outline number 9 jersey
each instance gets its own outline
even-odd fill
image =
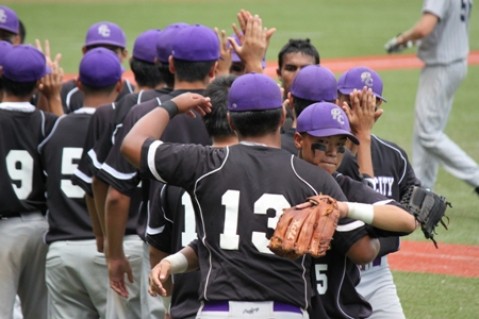
[[[57,118],[55,115],[38,110],[32,105],[28,103],[0,103],[0,155],[2,159],[0,163],[0,189],[0,216],[5,217],[12,217],[24,212],[45,211],[46,207],[45,196],[45,183],[42,165],[37,148],[42,141],[52,128]]]

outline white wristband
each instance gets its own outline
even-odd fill
[[[162,300],[165,311],[165,313],[169,314],[170,313],[171,303],[171,296],[164,296],[166,297],[162,297]]]
[[[360,203],[346,202],[346,203],[348,207],[348,217],[354,219],[360,220],[366,223],[367,224],[372,224],[374,217],[374,209],[373,205]]]
[[[163,259],[167,261],[170,263],[171,267],[170,272],[171,274],[182,273],[186,271],[188,267],[188,261],[186,257],[180,252],[168,256]]]

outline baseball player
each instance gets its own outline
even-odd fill
[[[47,292],[45,282],[45,259],[47,248],[42,239],[48,228],[48,224],[45,218],[46,207],[44,178],[42,173],[43,167],[36,148],[50,131],[56,119],[54,115],[38,110],[29,103],[41,79],[47,72],[45,56],[32,46],[19,45],[14,47],[3,57],[2,68],[3,99],[0,105],[0,128],[1,132],[0,151],[2,158],[0,169],[0,180],[2,192],[0,198],[0,235],[2,239],[2,247],[0,257],[3,262],[0,272],[1,285],[0,290],[0,318],[11,318],[16,295],[20,298],[24,318],[47,318]]]
[[[381,113],[381,106],[384,99],[382,95],[383,83],[379,75],[372,69],[365,67],[354,67],[342,74],[338,81],[338,104],[343,106],[349,116],[352,129],[360,140],[359,148],[355,155],[345,157],[338,171],[350,176],[358,176],[357,170],[359,166],[360,174],[373,189],[387,197],[399,201],[411,185],[418,185],[419,183],[407,158],[407,154],[398,145],[380,138],[371,133],[372,127]],[[361,275],[361,281],[358,286],[358,290],[373,307],[373,313],[372,318],[402,318],[404,315],[389,266],[387,260],[387,254],[399,250],[399,238],[391,237],[386,239],[381,239],[381,250],[377,259],[362,268]],[[375,103],[365,104],[359,104],[359,90],[363,90],[364,87],[369,88],[375,96]],[[367,162],[365,164],[365,154]]]
[[[121,63],[127,58],[128,54],[126,47],[126,37],[124,32],[117,24],[106,21],[102,21],[91,25],[87,31],[85,41],[82,49],[83,55],[89,50],[96,47],[103,47],[111,50],[116,53]],[[74,80],[71,80],[64,83],[61,90],[61,96],[65,114],[69,113],[83,106],[83,98],[76,85]],[[123,82],[123,88],[117,98],[118,100],[127,94],[132,93],[135,89],[132,83],[125,79]]]
[[[249,73],[237,78],[230,89],[228,107],[231,124],[240,139],[240,145],[217,149],[194,145],[178,145],[155,140],[147,137],[160,138],[174,113],[183,113],[204,102],[208,108],[208,100],[192,94],[177,97],[152,111],[140,120],[123,140],[122,151],[132,163],[159,180],[184,188],[192,197],[201,245],[199,245],[198,253],[201,275],[200,297],[202,305],[198,313],[199,318],[229,317],[234,318],[308,318],[307,311],[312,291],[309,273],[311,260],[306,257],[293,261],[284,259],[271,253],[267,247],[266,233],[275,226],[281,209],[304,201],[306,197],[321,192],[343,200],[344,196],[333,178],[328,174],[280,149],[280,128],[285,118],[280,89],[272,79],[261,74]],[[152,160],[148,166],[145,156],[148,152]],[[144,140],[143,146],[137,143]]]
[[[219,55],[219,44],[217,36],[212,29],[201,25],[191,25],[180,29],[176,35],[172,45],[173,53],[169,59],[170,70],[175,71],[175,81],[174,90],[167,96],[156,98],[133,107],[124,120],[121,128],[115,136],[115,144],[111,150],[97,177],[110,185],[106,201],[105,217],[107,226],[108,246],[109,264],[111,261],[110,274],[110,281],[113,288],[117,293],[123,296],[127,295],[123,277],[123,273],[131,273],[129,261],[125,259],[121,242],[123,235],[118,231],[124,228],[118,216],[128,213],[131,190],[136,189],[141,178],[136,169],[127,163],[119,153],[119,144],[123,137],[138,119],[162,102],[184,92],[191,91],[202,93],[214,75],[215,65]],[[169,128],[168,138],[173,141],[185,143],[186,142],[205,144],[210,144],[210,140],[201,117],[195,119],[183,116],[178,118]],[[136,214],[145,219],[148,200],[157,185],[147,179],[142,179],[142,185],[143,193],[141,198],[143,203],[143,210]],[[191,51],[192,45],[194,45],[195,50]]]
[[[323,305],[330,318],[363,318],[368,317],[364,302],[354,289],[355,283],[352,278],[359,278],[358,268],[352,268],[349,262],[362,265],[373,260],[375,256],[371,251],[358,248],[358,241],[368,242],[370,233],[372,237],[399,235],[395,233],[385,233],[376,229],[367,228],[367,235],[358,231],[346,231],[339,226],[332,242],[332,249],[326,256],[315,261],[315,271],[318,295],[322,302],[313,304],[312,317],[321,317],[317,306]],[[310,105],[302,111],[297,120],[297,132],[295,136],[295,144],[299,151],[299,155],[302,159],[319,166],[332,174],[336,172],[345,152],[347,138],[355,144],[359,142],[355,136],[351,134],[346,114],[336,104],[325,102]],[[335,176],[343,191],[350,202],[357,202],[374,204],[374,218],[370,224],[381,229],[401,232],[407,234],[413,231],[416,226],[414,217],[403,209],[399,209],[399,205],[379,194],[362,183],[358,182],[339,174]],[[378,219],[380,214],[387,214],[382,216],[388,224],[380,224]],[[388,202],[395,205],[383,205]],[[348,261],[343,257],[348,256]]]
[[[454,142],[444,132],[452,107],[454,95],[467,74],[467,70],[469,47],[469,23],[473,0],[456,1],[452,0],[442,1],[424,0],[422,8],[422,15],[415,25],[386,44],[386,48],[390,53],[400,51],[410,42],[419,42],[417,54],[424,64],[420,75],[415,104],[415,116],[413,140],[413,167],[423,186],[432,189],[436,181],[439,164],[443,166],[448,172],[472,186],[479,196],[479,165]]]
[[[96,250],[96,244],[82,189],[72,184],[70,178],[82,153],[82,148],[90,119],[98,106],[114,101],[122,86],[121,78],[122,70],[119,60],[111,50],[103,48],[96,48],[89,51],[83,56],[79,69],[78,87],[83,93],[85,106],[65,116],[60,117],[52,131],[39,146],[47,182],[47,199],[49,228],[45,238],[49,246],[46,263],[46,279],[50,301],[49,318],[104,318],[106,310],[106,299],[108,287],[107,272],[105,257]]]
[[[2,5],[0,8],[0,40],[6,41],[14,45],[21,44],[20,31],[20,23],[17,15],[15,11],[10,8],[6,6]]]

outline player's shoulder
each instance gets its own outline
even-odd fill
[[[400,146],[394,142],[381,138],[375,135],[372,135],[372,143],[380,150],[387,151],[395,153],[399,154],[398,155],[407,157],[407,154],[405,150]]]

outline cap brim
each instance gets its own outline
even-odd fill
[[[344,95],[348,95],[354,91],[354,88],[341,88],[337,90]],[[375,94],[375,97],[381,99],[382,101],[387,103],[387,100],[383,97],[379,95]]]
[[[307,131],[306,133],[313,136],[318,137],[328,137],[332,136],[341,135],[347,136],[347,138],[351,140],[354,144],[359,145],[359,141],[356,136],[349,132],[341,129],[323,129],[319,130]]]

